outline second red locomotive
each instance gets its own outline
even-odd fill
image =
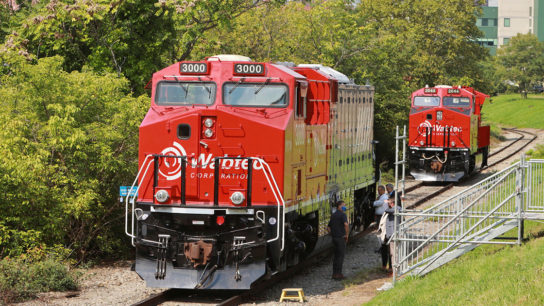
[[[456,87],[440,85],[440,86],[422,88],[412,93],[409,121],[409,161],[410,173],[416,180],[429,181],[446,181],[455,182],[476,170],[487,165],[490,140],[490,127],[481,125],[481,110],[485,101],[489,96],[469,87],[460,86]]]

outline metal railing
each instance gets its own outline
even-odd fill
[[[229,159],[233,160],[240,159],[248,159],[247,207],[251,207],[252,174],[254,170],[261,170],[263,173],[276,201],[277,215],[277,219],[278,224],[276,232],[276,236],[266,241],[269,243],[281,239],[281,247],[280,251],[283,251],[285,246],[285,232],[284,228],[285,218],[285,202],[274,175],[268,163],[262,159],[257,157],[216,157],[214,160],[215,165],[214,194],[214,206],[218,206],[218,190],[219,186],[218,175],[219,164],[220,160]],[[136,200],[141,183],[147,175],[150,166],[154,163],[153,178],[153,194],[155,194],[155,190],[157,186],[157,182],[159,158],[181,158],[181,188],[182,192],[180,204],[185,205],[185,188],[186,180],[185,176],[187,163],[186,156],[177,156],[149,154],[145,158],[131,187],[125,200],[125,234],[131,238],[132,245],[135,245],[134,241],[136,237],[135,232]],[[264,215],[262,221],[265,222]]]
[[[441,202],[427,209],[421,210],[404,210],[397,214],[400,219],[400,223],[395,230],[393,251],[395,274],[401,276],[410,273],[414,275],[422,275],[473,249],[480,244],[521,244],[523,236],[523,219],[544,219],[544,160],[535,160],[525,161],[523,154],[520,161]],[[493,239],[517,227],[517,236],[510,239]]]

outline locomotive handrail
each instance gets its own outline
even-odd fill
[[[249,207],[251,204],[251,182],[252,184],[251,176],[253,168],[253,160],[257,161],[261,164],[261,168],[274,195],[277,205],[277,218],[278,222],[276,234],[277,236],[266,241],[269,243],[278,240],[280,236],[280,227],[282,228],[281,237],[281,241],[282,243],[280,251],[283,251],[285,246],[284,239],[285,231],[283,227],[285,220],[285,202],[281,194],[281,191],[278,186],[276,180],[270,167],[263,159],[256,157],[216,157],[214,160],[215,165],[214,184],[214,206],[218,206],[218,189],[219,185],[218,178],[219,160],[224,159],[245,159],[249,160],[248,165],[248,179],[247,188],[248,197],[246,202]],[[281,207],[283,207],[282,214],[281,216],[280,214]]]
[[[241,160],[245,159],[248,160],[248,164],[247,185],[246,183],[247,192],[246,207],[250,207],[252,203],[252,178],[253,166],[251,161],[251,157],[230,157],[224,156],[226,157],[215,157],[214,160],[214,206],[218,206],[219,186],[219,162],[221,159],[226,160],[224,159],[234,160],[238,159]]]
[[[248,168],[249,172],[252,172],[253,166],[252,160],[259,162],[262,170],[275,198],[277,206],[277,221],[278,223],[275,237],[267,240],[267,243],[277,241],[280,237],[280,228],[282,228],[281,235],[281,251],[283,251],[285,246],[285,230],[283,229],[285,221],[285,202],[278,186],[274,175],[268,163],[262,159],[257,157],[223,157],[215,159],[217,163],[221,159],[249,159]],[[145,158],[132,185],[131,186],[125,201],[125,234],[131,238],[133,247],[136,236],[134,235],[135,211],[135,198],[137,197],[137,193],[141,184],[136,185],[145,167],[142,178],[145,178],[152,163],[156,163],[157,156],[154,154],[148,154]],[[129,203],[131,203],[131,210],[132,214],[131,219],[131,231],[128,230],[128,209]],[[251,196],[248,194],[248,204],[251,205]],[[248,176],[248,187],[251,183],[251,180]],[[251,187],[249,187],[247,192],[251,192]],[[219,186],[215,186],[216,190]],[[216,164],[216,169],[218,168]]]
[[[285,202],[282,196],[274,176],[267,162],[260,158],[254,158],[261,163],[261,166],[265,165],[267,169],[272,177],[272,181],[274,185],[271,184],[270,179],[266,171],[264,171],[264,167],[261,167],[270,186],[277,189],[272,188],[273,193],[278,205],[278,209],[277,216],[278,223],[282,223],[281,228],[282,228],[281,251],[283,251],[285,243],[284,244],[285,238],[284,240],[285,232],[284,226],[285,220]],[[278,240],[280,235],[279,230],[280,232],[280,224],[278,224],[276,237],[269,240],[266,242],[269,243]],[[280,199],[281,201],[281,206],[283,206],[282,214],[282,218],[280,220]]]
[[[148,163],[148,159],[154,155],[149,153],[145,158],[131,187],[126,198],[125,203],[125,234],[131,238],[132,245],[134,246],[134,241],[135,237],[134,232],[134,218],[135,212],[134,214],[135,206],[134,201],[137,196],[137,194],[140,184],[137,185],[134,194],[132,193],[140,175],[147,162],[147,166],[144,172],[143,177],[145,177],[150,166],[154,159],[151,159]],[[132,207],[131,212],[132,210],[132,216],[131,230],[130,234],[127,227],[128,225],[128,209],[129,199],[132,194],[132,200],[130,200]]]

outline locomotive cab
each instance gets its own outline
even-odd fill
[[[429,181],[457,181],[476,170],[487,165],[487,159],[489,143],[489,126],[481,126],[481,110],[487,96],[469,87],[435,86],[437,87],[420,89],[412,94],[411,108],[409,120],[409,159],[410,173],[416,180]]]

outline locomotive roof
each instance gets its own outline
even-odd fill
[[[319,70],[325,74],[330,76],[331,78],[335,79],[341,84],[353,84],[353,82],[344,74],[330,67],[321,65],[322,64],[301,64],[296,67],[311,68],[313,68]]]
[[[270,65],[276,68],[281,71],[290,75],[295,78],[302,79],[306,79],[306,77],[298,73],[290,68],[280,64],[273,64],[271,63]]]

